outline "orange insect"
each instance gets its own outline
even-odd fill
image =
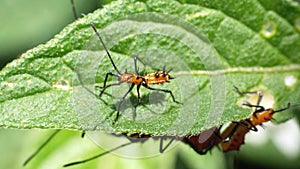
[[[263,106],[259,106],[260,103],[263,96],[261,92],[241,92],[235,87],[240,94],[255,94],[255,93],[259,94],[259,98],[257,104],[258,105],[252,105],[248,103],[242,104],[244,105],[255,109],[250,118],[245,119],[238,122],[232,122],[221,134],[221,138],[223,138],[223,141],[221,142],[222,152],[226,152],[234,150],[239,150],[240,146],[244,144],[245,136],[250,130],[254,131],[258,131],[257,127],[255,126],[260,125],[273,119],[273,115],[278,112],[280,112],[286,110],[290,108],[290,103],[288,103],[287,107],[276,111],[271,108],[267,109],[266,110]]]
[[[121,105],[126,97],[132,90],[135,85],[137,86],[138,102],[136,106],[140,105],[141,101],[139,100],[141,99],[139,90],[141,86],[142,86],[150,90],[154,90],[163,92],[168,93],[170,94],[174,102],[178,104],[183,104],[177,101],[176,101],[174,96],[171,90],[166,89],[154,88],[150,87],[149,84],[162,84],[168,82],[172,79],[173,79],[169,74],[170,70],[166,71],[164,66],[163,70],[159,70],[153,73],[144,75],[139,75],[137,67],[137,60],[141,61],[143,63],[138,57],[134,57],[134,63],[135,73],[126,73],[128,72],[122,73],[120,72],[113,61],[111,56],[103,41],[94,24],[90,22],[90,24],[97,36],[105,50],[107,54],[112,65],[117,73],[116,74],[111,72],[106,73],[105,79],[103,85],[102,90],[99,95],[99,99],[100,98],[106,89],[112,86],[114,86],[119,85],[123,83],[127,83],[131,84],[130,88],[129,89],[124,95],[121,99],[118,105],[117,109],[117,113],[116,117],[114,121],[115,123],[118,119],[120,114],[120,109]],[[117,77],[118,79],[118,83],[109,84],[109,85],[106,84],[109,76]]]

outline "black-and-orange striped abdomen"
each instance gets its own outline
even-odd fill
[[[147,74],[144,77],[147,84],[162,84],[168,82],[169,82],[170,79],[172,79],[168,73],[168,72],[164,70],[160,70],[153,73]]]
[[[234,150],[239,150],[241,145],[244,144],[245,136],[251,129],[252,125],[250,121],[246,120],[242,120],[239,122],[233,122],[222,132],[221,136],[224,140],[225,139],[221,144],[222,150],[224,152],[226,152]],[[226,140],[227,137],[230,140]]]

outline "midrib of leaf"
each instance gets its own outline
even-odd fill
[[[277,72],[276,73],[282,72],[280,73],[289,72],[295,72],[300,71],[300,64],[292,64],[290,65],[282,66],[268,67],[264,68],[260,67],[245,67],[229,68],[220,70],[210,71],[194,70],[186,72],[185,71],[181,71],[174,73],[172,73],[176,76],[197,75],[217,75],[221,74],[240,73],[253,73],[253,74],[257,73],[261,73],[265,74]]]

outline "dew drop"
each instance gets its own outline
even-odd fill
[[[27,85],[29,85],[33,83],[32,80],[28,80],[26,81]]]
[[[276,24],[274,22],[270,21],[268,22],[267,23],[263,25],[261,32],[261,35],[266,38],[270,38],[274,36],[276,32]]]
[[[204,9],[204,11],[191,14],[186,16],[188,20],[196,19],[202,16],[206,16],[210,14],[212,12],[206,11]]]
[[[296,82],[297,80],[295,76],[291,75],[287,76],[286,76],[284,80],[285,85],[289,87],[293,86]]]
[[[16,83],[8,83],[10,82],[6,83],[6,85],[10,88],[12,88],[16,86]]]
[[[70,83],[68,79],[62,79],[64,78],[60,79],[59,79],[53,83],[53,87],[61,90],[69,90],[70,88]]]

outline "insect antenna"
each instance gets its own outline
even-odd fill
[[[77,13],[75,7],[74,0],[70,0],[72,8],[72,10],[75,20],[79,19],[78,18]]]
[[[62,131],[60,130],[56,130],[53,134],[52,132],[52,135],[38,148],[31,156],[27,158],[25,162],[24,161],[23,166],[25,166],[39,153],[50,141],[54,138],[56,134],[58,134],[59,131]]]
[[[274,111],[274,113],[279,112],[286,110],[290,108],[290,103],[288,103],[287,107],[284,108],[279,110]]]
[[[97,99],[98,97],[98,96],[94,94],[95,93],[87,88],[89,87],[86,87],[82,81],[82,78],[81,78],[79,73],[77,71],[76,73],[78,77],[79,82],[82,86],[84,88],[90,93],[96,97]],[[70,0],[72,8],[73,15],[76,21],[78,18],[75,6],[74,0]],[[83,134],[84,136],[84,131]]]
[[[170,73],[173,69],[174,68],[171,68],[166,72]]]
[[[168,73],[170,73],[173,69],[174,68],[170,68],[167,72]],[[175,78],[169,75],[169,79],[175,79]],[[165,66],[164,67],[165,69]]]
[[[94,24],[92,23],[90,23],[90,24],[97,36],[106,52],[115,70],[118,74],[122,74],[120,72],[113,61],[109,52],[101,37],[96,28]]]
[[[78,161],[70,163],[63,165],[63,167],[67,167],[79,164],[85,163],[100,157],[109,153],[116,150],[131,144],[134,142],[129,142],[124,144],[123,144],[110,150],[106,151],[102,153],[89,158],[81,161]]]

